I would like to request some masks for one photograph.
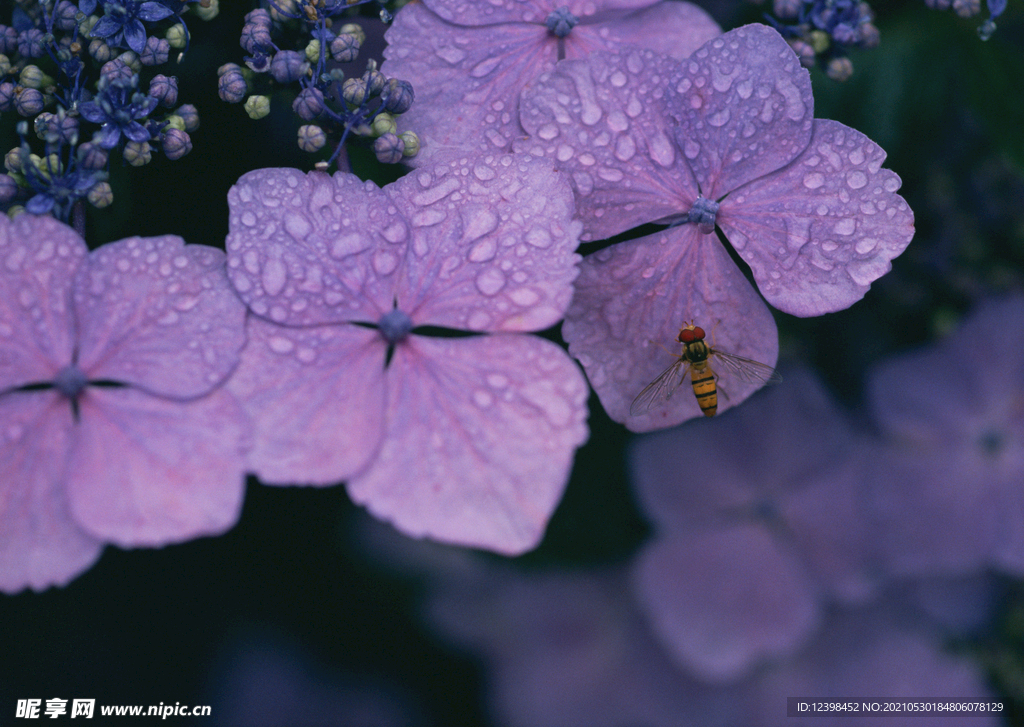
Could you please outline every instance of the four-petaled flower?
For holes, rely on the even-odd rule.
[[[244,308],[226,279],[220,250],[185,243],[178,237],[130,238],[106,245],[91,253],[73,230],[49,217],[23,214],[12,221],[0,215],[0,485],[0,590],[7,592],[64,584],[95,561],[105,541],[128,547],[159,545],[226,531],[239,517],[244,484],[244,448],[248,435],[247,418],[237,401],[220,386],[235,366],[244,343]]]
[[[95,100],[83,103],[79,108],[82,117],[95,124],[100,124],[101,128],[94,140],[107,150],[118,145],[123,134],[128,140],[141,143],[151,140],[151,133],[138,121],[145,118],[157,107],[158,99],[136,91],[138,84],[138,77],[134,75],[131,79],[113,78],[102,76],[98,85],[99,91]]]
[[[95,24],[90,33],[91,37],[103,39],[110,47],[127,47],[141,55],[146,45],[147,33],[142,21],[153,22],[167,18],[174,14],[174,10],[162,3],[151,0],[145,2],[138,0],[105,0],[103,4],[105,13]],[[94,7],[96,3],[89,2]]]
[[[810,316],[843,309],[858,300],[906,246],[913,235],[913,213],[897,193],[899,177],[881,167],[885,152],[859,132],[831,120],[814,120],[810,78],[780,34],[766,26],[749,25],[714,38],[682,62],[646,50],[595,55],[587,61],[564,61],[523,92],[521,121],[531,136],[514,144],[515,149],[549,157],[573,180],[586,241],[606,238],[651,221],[676,223],[664,231],[609,247],[585,258],[562,333],[611,417],[637,432],[670,426],[701,414],[693,397],[679,396],[641,416],[629,417],[630,402],[672,359],[663,347],[674,341],[683,321],[692,319],[709,332],[711,345],[773,366],[777,355],[777,334],[771,314],[714,234],[716,223],[751,270],[760,290],[772,305],[793,315]],[[723,375],[719,411],[740,402],[760,384]]]
[[[249,320],[250,343],[229,386],[247,401],[257,429],[250,467],[270,483],[330,484],[347,479],[350,496],[407,534],[516,554],[536,545],[567,481],[575,449],[586,439],[586,386],[581,373],[561,348],[541,338],[522,334],[554,325],[567,309],[576,272],[578,232],[570,186],[545,160],[509,155],[450,160],[415,172],[382,189],[349,174],[304,173],[286,169],[262,169],[243,176],[229,194],[228,274],[254,315]],[[431,337],[413,328],[425,326],[489,334]]]
[[[411,163],[422,164],[440,150],[496,152],[509,149],[513,139],[524,134],[519,122],[519,98],[521,90],[563,58],[583,59],[593,52],[605,53],[629,46],[646,47],[682,60],[705,41],[722,33],[720,27],[702,10],[691,3],[661,0],[504,0],[480,3],[457,0],[428,0],[403,6],[385,37],[388,42],[382,71],[387,75],[409,80],[416,90],[416,102],[403,117],[403,125],[415,131],[422,141],[420,154]]]

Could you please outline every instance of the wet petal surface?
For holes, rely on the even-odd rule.
[[[382,434],[385,398],[384,369],[386,345],[376,330],[349,325],[337,325],[290,329],[250,316],[248,323],[249,340],[238,369],[226,385],[241,400],[254,423],[253,446],[247,457],[249,468],[267,484],[335,484],[361,470],[376,454]]]
[[[224,275],[224,254],[215,248],[186,244],[176,236],[130,238],[97,248],[79,269],[75,279],[74,302],[80,329],[78,366],[92,379],[107,379],[137,386],[166,397],[190,397],[205,394],[221,383],[238,362],[238,354],[244,344],[244,308]]]
[[[545,328],[560,320],[570,302],[579,257],[575,252],[581,226],[573,220],[574,206],[572,193],[563,177],[553,172],[549,162],[524,155],[489,155],[434,164],[405,176],[385,190],[407,226],[406,252],[394,294],[400,307],[418,325],[428,324],[473,331],[531,331]]]
[[[718,221],[731,244],[750,266],[762,293],[773,306],[798,316],[811,316],[847,308],[862,297],[872,282],[890,270],[890,261],[904,251],[914,234],[913,213],[899,194],[900,180],[894,172],[881,168],[886,153],[861,133],[831,120],[816,120],[810,145],[788,167],[733,192],[722,201]]]
[[[396,349],[388,370],[388,400],[386,434],[379,455],[367,471],[349,480],[348,488],[353,499],[406,534],[515,555],[536,546],[567,481],[576,448],[587,438],[587,387],[577,367],[560,348],[540,338],[513,334],[451,339],[426,338],[414,335]]]
[[[637,433],[671,426],[702,415],[688,381],[683,383],[668,402],[640,416],[629,416],[630,403],[643,389],[677,359],[681,350],[676,338],[684,321],[694,320],[707,331],[711,346],[773,367],[778,353],[776,328],[770,313],[714,235],[704,235],[688,225],[607,248],[584,258],[575,295],[563,325],[563,335],[573,356],[580,360],[608,415]],[[730,398],[719,397],[719,412],[741,402],[761,385],[733,378],[722,369],[720,383]]]

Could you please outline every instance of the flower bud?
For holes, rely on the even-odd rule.
[[[354,61],[358,56],[360,45],[359,39],[356,35],[348,33],[344,33],[331,40],[330,51],[332,56],[335,61],[343,63]]]
[[[395,79],[388,79],[386,87],[382,95],[385,110],[393,114],[401,114],[406,112],[411,106],[414,100],[414,91],[412,85],[406,81]]]
[[[397,134],[397,125],[393,117],[389,114],[385,112],[380,112],[373,120],[371,127],[373,136],[378,137],[388,133],[393,134]]]
[[[246,101],[244,107],[246,112],[251,119],[256,120],[266,117],[270,112],[270,97],[263,95],[252,95]]]
[[[43,72],[39,67],[29,64],[22,69],[19,78],[19,82],[22,86],[35,89],[42,89],[46,87],[54,85],[54,80]]]
[[[351,78],[343,82],[341,94],[343,99],[350,104],[357,107],[362,105],[368,97],[367,85],[365,80],[361,79]]]
[[[396,135],[392,133],[382,135],[373,143],[373,149],[377,159],[383,163],[391,164],[396,163],[402,159],[404,148],[404,142]]]
[[[152,36],[147,38],[146,44],[139,58],[142,65],[151,66],[160,65],[168,62],[171,47],[169,42],[165,39],[160,39]]]
[[[99,63],[104,64],[111,60],[113,56],[113,51],[107,43],[101,39],[94,39],[90,41],[88,49],[90,56]]]
[[[110,205],[113,201],[113,195],[111,186],[108,182],[103,181],[95,183],[87,194],[87,201],[95,207],[101,209]]]
[[[190,104],[184,104],[177,109],[175,113],[183,119],[185,124],[185,130],[191,133],[199,129],[200,121],[198,113],[194,105]]]
[[[19,189],[17,182],[7,174],[0,174],[0,203],[6,204],[12,201],[17,196]]]
[[[366,35],[363,29],[359,24],[353,23],[349,23],[342,26],[339,30],[339,34],[346,34],[355,36],[360,47],[366,40]]]
[[[278,83],[287,84],[295,82],[307,74],[309,66],[302,53],[295,51],[280,51],[275,53],[270,66],[270,72],[272,76]]]
[[[177,23],[169,28],[164,36],[170,47],[179,50],[185,48],[188,43],[188,36],[187,31],[183,24]]]
[[[170,128],[165,130],[161,136],[161,142],[164,153],[171,160],[177,160],[189,153],[192,149],[192,144],[189,135],[185,132],[174,128]]]
[[[293,110],[303,121],[311,121],[320,115],[324,109],[324,100],[322,92],[318,89],[314,87],[304,89],[298,94],[293,103]]]
[[[844,81],[850,78],[853,73],[853,65],[851,60],[847,57],[835,57],[830,60],[826,67],[826,75],[833,80],[838,81]]]
[[[313,125],[304,125],[299,128],[298,133],[298,145],[300,149],[306,152],[314,152],[320,150],[326,144],[327,138],[325,132],[320,127]]]
[[[201,20],[208,21],[214,19],[219,13],[219,0],[210,0],[208,5],[199,4],[192,6],[196,14]]]
[[[135,167],[139,167],[149,163],[152,158],[151,148],[148,142],[140,142],[128,141],[125,146],[122,155],[126,162]]]
[[[77,155],[80,167],[89,170],[96,170],[103,169],[107,164],[109,156],[108,151],[95,142],[86,142],[78,147]]]
[[[15,109],[19,115],[26,117],[34,116],[42,111],[45,106],[45,102],[43,94],[38,89],[19,87],[15,87],[14,104]]]
[[[414,157],[420,151],[420,141],[417,135],[411,131],[406,131],[399,135],[399,137],[404,144],[403,156],[408,157]]]
[[[314,38],[305,46],[304,53],[307,61],[311,64],[318,63],[321,49],[321,44],[319,40]]]
[[[245,97],[249,90],[247,83],[241,69],[233,64],[229,64],[235,67],[228,69],[219,76],[218,83],[218,95],[224,101],[230,103],[237,103],[242,101]]]
[[[171,108],[177,103],[178,93],[177,77],[169,77],[158,73],[150,82],[148,95],[157,99],[159,104],[167,108]]]

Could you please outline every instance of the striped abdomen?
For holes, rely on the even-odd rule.
[[[691,377],[693,390],[700,408],[706,417],[714,416],[717,410],[717,388],[715,378],[706,360],[691,363]]]

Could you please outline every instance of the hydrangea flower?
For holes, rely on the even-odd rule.
[[[419,171],[381,189],[352,175],[265,168],[245,175],[229,193],[228,272],[236,288],[255,315],[249,321],[250,344],[231,384],[249,404],[257,425],[251,468],[267,482],[328,484],[347,479],[351,497],[408,534],[516,554],[536,544],[567,480],[575,448],[585,441],[587,388],[580,372],[560,347],[526,333],[556,324],[569,303],[577,261],[578,226],[568,185],[543,159],[505,156],[448,161]],[[446,337],[421,335],[421,326],[490,334]]]
[[[939,637],[919,622],[909,624],[899,618],[891,608],[879,607],[837,613],[805,651],[795,658],[766,671],[751,683],[745,699],[745,713],[736,723],[754,727],[773,727],[786,723],[787,697],[811,697],[824,702],[907,700],[920,701],[922,697],[953,702],[992,702],[994,697],[986,686],[984,676],[973,662],[943,651]],[[969,714],[948,713],[930,720],[921,714],[890,714],[882,720],[877,714],[849,713],[834,717],[816,716],[810,721],[816,726],[841,727],[873,727],[880,723],[913,727],[926,723],[998,726],[1003,723],[1002,714],[995,712]]]
[[[104,15],[95,23],[90,33],[91,37],[104,39],[111,47],[126,47],[137,53],[142,54],[146,46],[147,34],[143,21],[150,22],[158,21],[174,15],[175,11],[161,2],[133,0],[104,0]]]
[[[875,595],[876,583],[871,524],[864,504],[863,473],[857,462],[873,451],[855,436],[816,380],[804,372],[795,372],[780,386],[766,391],[734,414],[694,427],[685,427],[642,437],[631,452],[633,478],[642,506],[655,523],[657,535],[636,561],[637,596],[666,647],[687,670],[705,681],[734,681],[763,659],[791,655],[815,633],[828,602],[861,603]]]
[[[780,34],[764,26],[750,24],[711,40],[682,62],[648,51],[598,54],[585,61],[564,61],[523,92],[521,120],[530,137],[514,148],[551,158],[572,178],[586,241],[604,239],[649,222],[674,222],[667,230],[607,248],[585,258],[562,332],[610,416],[636,432],[669,426],[701,414],[693,397],[675,396],[667,406],[633,418],[627,413],[632,399],[670,363],[677,351],[665,352],[684,321],[693,319],[708,332],[712,346],[773,366],[777,355],[777,333],[769,311],[714,233],[716,224],[750,268],[761,293],[774,306],[793,315],[812,316],[844,308],[859,300],[913,236],[913,216],[897,192],[900,178],[881,167],[885,152],[859,132],[831,120],[814,120],[810,78]],[[759,384],[722,376],[728,399],[719,402],[719,412],[744,400]]]
[[[940,575],[970,574],[991,567],[1019,576],[1024,575],[1024,430],[1024,297],[1019,295],[981,305],[952,336],[926,349],[898,356],[869,372],[869,387],[872,410],[891,447],[874,462],[872,503],[882,526],[880,543],[893,571],[907,575],[935,574]]]
[[[420,165],[439,150],[488,151],[508,150],[514,138],[524,135],[518,119],[520,91],[562,58],[583,59],[593,52],[605,53],[627,46],[640,46],[683,59],[707,40],[722,33],[718,25],[702,10],[691,3],[661,0],[500,0],[484,3],[461,0],[428,0],[403,6],[385,37],[388,42],[382,72],[410,81],[416,91],[416,101],[402,120],[421,137],[421,153],[413,162]]]
[[[240,405],[219,385],[235,366],[244,343],[244,308],[225,278],[222,253],[212,248],[185,245],[178,237],[129,238],[89,252],[79,236],[53,218],[22,214],[12,221],[0,215],[0,553],[0,590],[8,592],[64,584],[95,561],[106,541],[124,547],[155,546],[225,531],[239,516],[244,484],[244,448],[248,425]]]

